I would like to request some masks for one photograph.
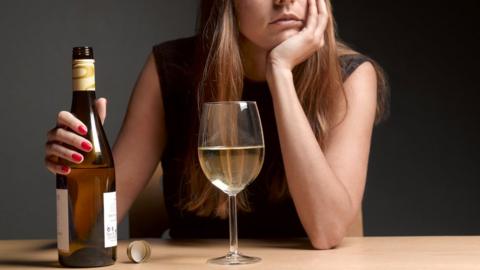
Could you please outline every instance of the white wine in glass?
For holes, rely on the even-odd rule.
[[[260,261],[260,258],[242,255],[238,251],[236,195],[257,177],[262,167],[264,158],[264,144],[263,133],[258,109],[255,102],[240,101],[236,102],[217,102],[207,103],[203,105],[200,123],[198,153],[201,167],[207,178],[218,188],[229,196],[230,250],[226,256],[210,259],[209,263],[225,265],[247,264]]]
[[[200,163],[203,170],[208,179],[218,188],[228,195],[235,195],[244,189],[252,180],[256,178],[263,164],[264,149],[264,145],[259,145],[255,146],[225,147],[199,147],[198,151]]]

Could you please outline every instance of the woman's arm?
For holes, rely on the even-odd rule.
[[[282,153],[289,190],[301,221],[314,247],[320,249],[329,249],[339,244],[343,238],[347,229],[360,209],[365,185],[371,136],[375,117],[377,84],[375,71],[371,63],[367,62],[357,68],[344,85],[348,102],[348,111],[345,104],[339,104],[337,111],[340,118],[346,112],[344,120],[329,133],[324,152],[320,147],[299,101],[294,88],[292,72],[287,69],[271,67],[271,74],[269,78]]]
[[[372,64],[368,62],[361,65],[344,84],[347,103],[339,101],[334,111],[338,120],[342,120],[340,124],[328,132],[325,149],[320,147],[297,96],[293,80],[292,69],[326,44],[324,34],[328,19],[327,7],[324,0],[308,0],[308,16],[305,29],[280,44],[269,53],[266,70],[266,75],[272,96],[288,187],[300,219],[314,247],[320,249],[332,248],[340,243],[350,225],[360,209],[365,183],[371,136],[375,118],[377,82],[375,71]]]
[[[118,196],[118,220],[120,221],[124,218],[135,199],[148,182],[159,161],[165,145],[166,137],[163,102],[161,92],[158,75],[155,64],[155,59],[151,53],[137,81],[129,102],[128,109],[120,132],[113,148],[113,153],[116,171],[116,184]]]

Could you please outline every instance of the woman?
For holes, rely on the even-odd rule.
[[[330,249],[339,244],[361,207],[365,184],[372,129],[375,123],[385,115],[386,86],[381,70],[372,60],[353,51],[336,39],[330,0],[203,0],[197,36],[168,42],[154,46],[132,94],[123,126],[113,149],[116,168],[119,219],[123,218],[136,197],[146,184],[158,162],[162,160],[165,199],[170,221],[170,235],[175,238],[186,237],[220,237],[228,235],[226,223],[226,197],[206,180],[199,168],[196,152],[199,109],[201,102],[216,100],[255,100],[258,104],[265,136],[266,152],[264,165],[259,176],[239,197],[239,234],[244,237],[296,237],[307,236],[315,249]],[[46,153],[46,167],[54,173],[68,174],[70,169],[55,161],[60,158],[78,163],[71,154],[80,154],[92,144],[81,137],[83,124],[69,112],[60,112],[57,121],[58,127],[49,132]],[[106,114],[106,99],[99,99],[96,106],[103,120]],[[75,150],[62,146],[58,142],[72,146]]]

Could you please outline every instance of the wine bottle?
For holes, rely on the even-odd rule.
[[[71,170],[68,175],[57,174],[56,180],[57,212],[57,238],[59,261],[61,265],[69,267],[93,267],[110,265],[114,263],[116,259],[117,231],[115,174],[113,157],[108,142],[95,106],[95,72],[93,51],[92,47],[74,47],[73,52],[72,74],[73,80],[73,95],[71,109],[71,113],[86,125],[88,132],[83,136],[92,143],[92,150],[88,152],[81,152],[85,158],[81,164],[77,164],[62,160]]]

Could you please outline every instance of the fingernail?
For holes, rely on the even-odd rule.
[[[86,127],[83,126],[83,125],[79,125],[81,126],[78,126],[78,130],[82,135],[86,135],[87,134],[87,130]]]
[[[79,162],[83,160],[81,159],[83,159],[81,155],[74,153],[73,155],[72,153],[72,157],[75,161]]]
[[[67,173],[69,171],[69,167],[65,166],[62,166],[61,170],[65,173]]]
[[[93,148],[92,147],[89,143],[85,142],[83,142],[82,141],[81,146],[84,150],[89,151]]]

